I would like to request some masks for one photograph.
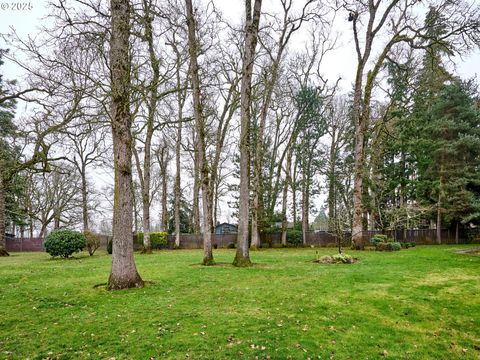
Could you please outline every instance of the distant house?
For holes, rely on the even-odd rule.
[[[217,224],[215,227],[215,234],[236,234],[238,231],[238,227],[235,225],[227,223],[220,223],[222,224]]]

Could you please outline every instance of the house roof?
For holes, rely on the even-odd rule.
[[[236,227],[238,226],[234,224],[227,223],[223,222],[225,223],[218,224],[214,227],[217,227],[225,225]]]

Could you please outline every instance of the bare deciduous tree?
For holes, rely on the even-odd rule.
[[[114,151],[115,181],[113,219],[112,262],[112,268],[107,287],[112,290],[136,287],[143,287],[144,283],[137,271],[133,256],[132,225],[132,141],[131,129],[132,121],[130,110],[130,66],[129,43],[130,21],[130,5],[128,0],[111,0],[111,28],[110,51],[111,86],[111,109],[112,135]]]
[[[255,0],[252,12],[252,7],[251,0],[245,0],[245,8],[246,20],[245,24],[244,51],[242,62],[241,101],[240,109],[241,113],[240,146],[240,183],[239,206],[237,248],[236,254],[233,265],[240,267],[251,266],[249,251],[249,208],[250,188],[249,184],[250,180],[250,132],[252,92],[252,74],[254,65],[255,53],[258,40],[258,32],[261,12],[262,0]]]

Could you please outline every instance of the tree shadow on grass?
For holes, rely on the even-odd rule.
[[[473,256],[480,256],[480,248],[472,248],[464,250],[456,251],[456,253],[461,254]]]
[[[75,261],[79,261],[89,259],[94,257],[92,255],[92,257],[88,255],[79,255],[77,256],[71,256],[67,258],[61,257],[50,257],[42,261],[53,261],[60,262]]]
[[[233,268],[231,269],[243,268],[234,266],[231,262],[216,262],[215,264],[206,266],[200,263],[197,263],[189,264],[189,266],[199,268]],[[252,263],[252,265],[247,267],[242,267],[245,268],[267,268],[268,266],[267,264],[259,263]]]
[[[93,286],[93,289],[107,291],[105,292],[110,292],[107,287],[108,285],[108,283],[107,282],[103,283],[97,284]],[[147,287],[149,287],[155,284],[155,282],[153,281],[144,281],[144,285],[143,288],[139,288],[133,287],[135,288],[130,288],[119,290],[115,290],[115,292],[119,291],[135,289],[143,289]]]

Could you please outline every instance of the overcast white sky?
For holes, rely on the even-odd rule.
[[[351,87],[355,69],[355,60],[353,43],[348,40],[350,36],[350,23],[344,20],[345,14],[339,14],[335,27],[340,34],[340,39],[337,50],[329,54],[325,59],[323,68],[326,75],[332,80],[341,75],[342,79],[341,85],[344,90],[348,91]],[[48,0],[34,0],[26,1],[22,0],[21,3],[30,3],[33,9],[29,10],[13,10],[13,3],[20,3],[18,0],[0,0],[0,33],[5,33],[9,32],[10,27],[14,27],[20,34],[26,36],[28,35],[35,36],[38,32],[37,28],[42,24],[42,19],[46,14],[47,8],[46,4]],[[244,0],[214,0],[215,5],[219,8],[230,21],[237,23],[241,20],[244,10]],[[478,76],[480,69],[480,50],[462,60],[458,58],[458,72],[462,77],[467,78]],[[15,78],[19,76],[19,70],[12,65],[7,63],[4,67],[3,71],[7,78]],[[263,9],[269,9],[275,8],[276,0],[264,0]]]

